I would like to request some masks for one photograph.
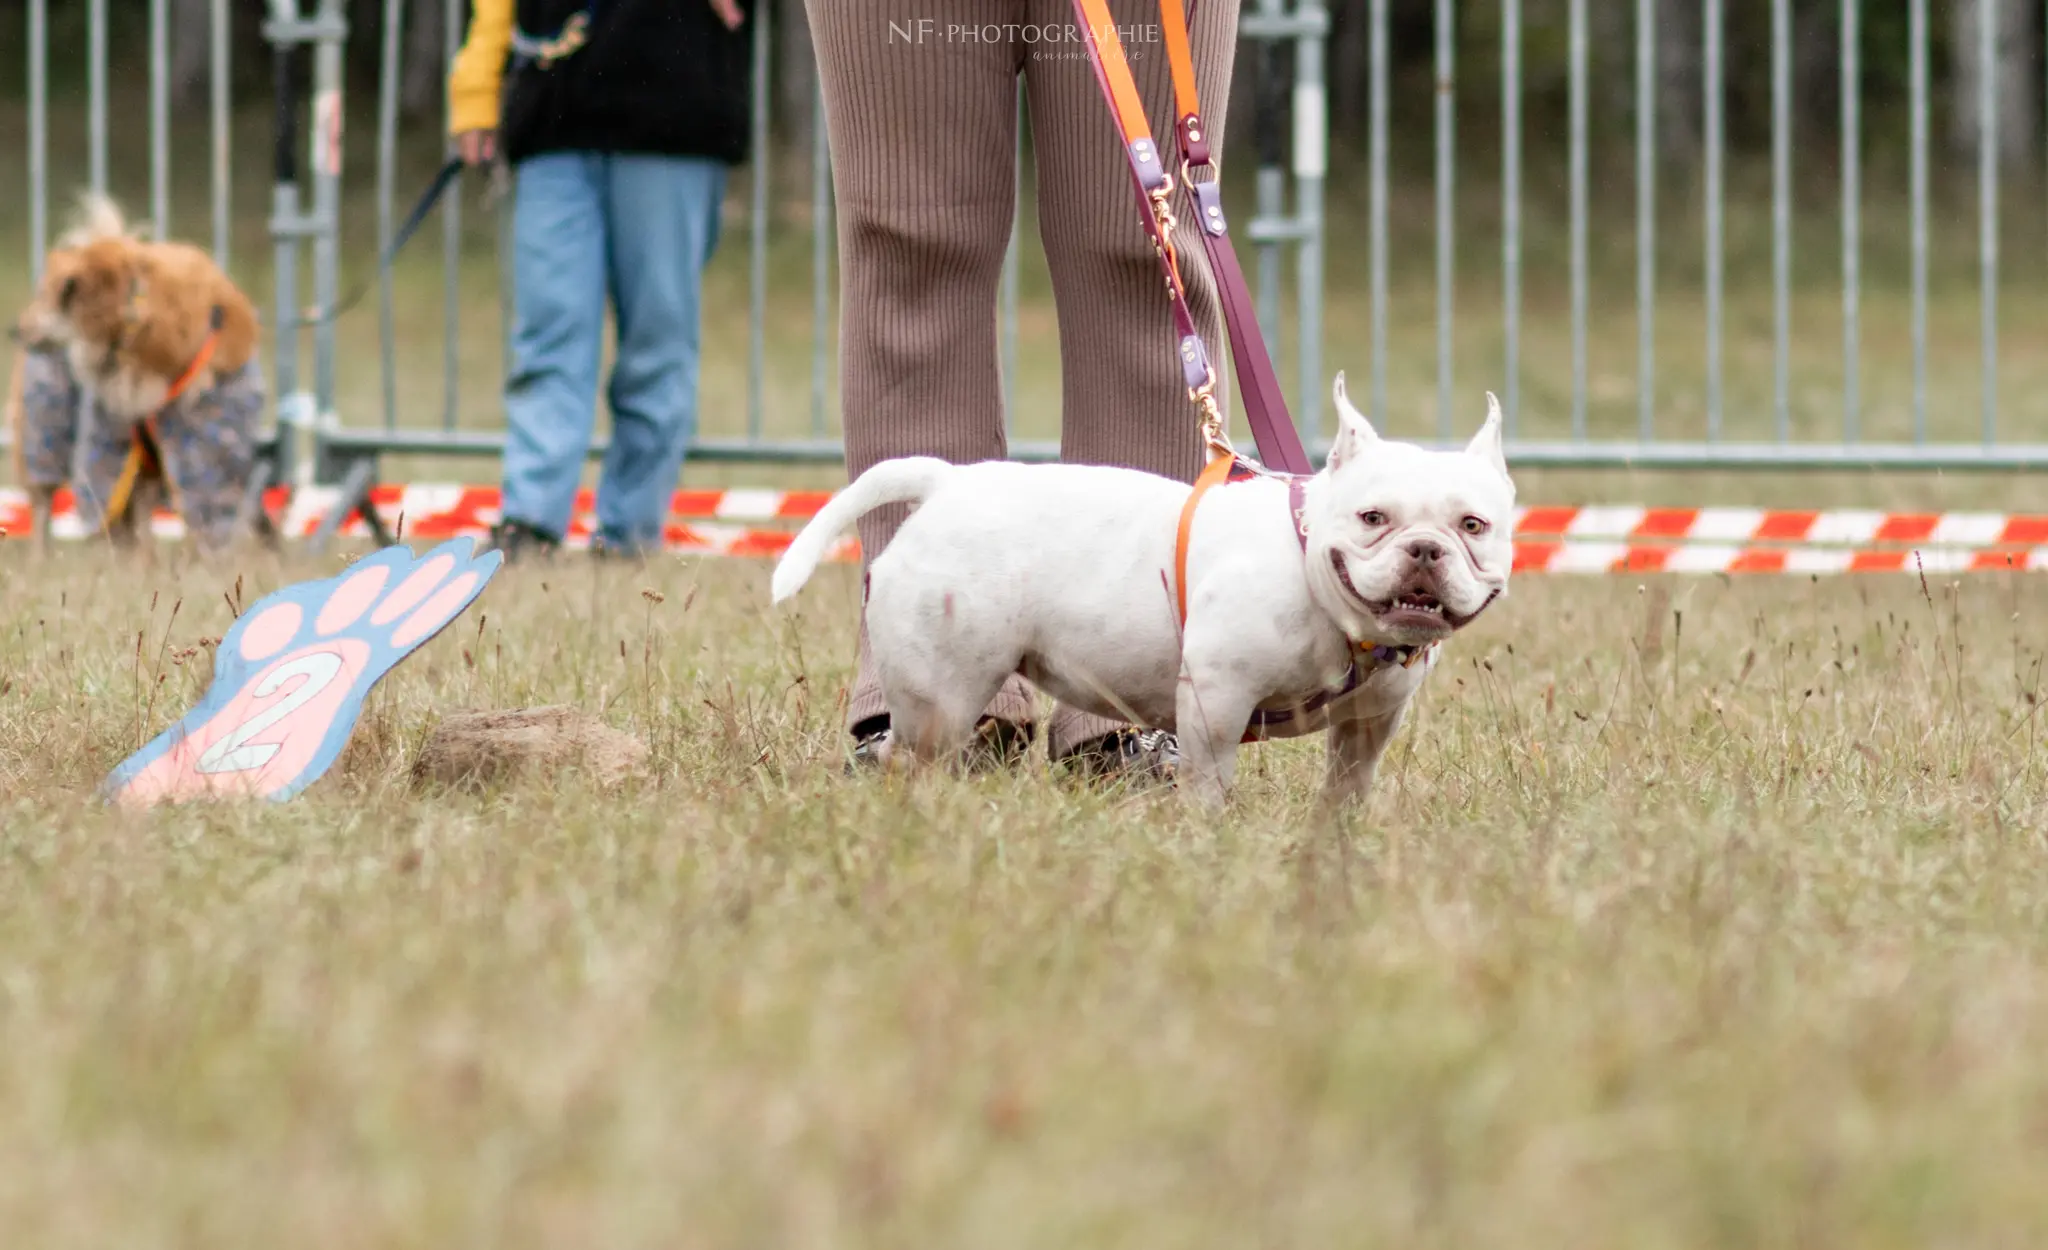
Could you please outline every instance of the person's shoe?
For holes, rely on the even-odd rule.
[[[1026,757],[1034,738],[1035,727],[984,717],[977,725],[975,736],[966,749],[968,768],[974,772],[992,771],[1016,766]]]
[[[1102,781],[1130,780],[1171,784],[1176,774],[1179,762],[1178,744],[1174,735],[1163,730],[1124,729],[1115,731],[1079,745],[1058,757],[1056,764],[1079,773],[1084,779]]]
[[[523,522],[507,520],[492,529],[489,547],[502,553],[506,564],[514,564],[530,557],[545,557],[551,555],[560,545],[558,538]]]
[[[1015,765],[1028,753],[1035,731],[1031,725],[1018,725],[984,716],[977,726],[975,737],[963,751],[964,760],[970,771],[979,772]],[[892,739],[887,717],[883,715],[853,726],[854,744],[845,771],[849,775],[885,764]]]
[[[854,744],[845,768],[846,774],[850,776],[865,770],[880,768],[885,764],[890,743],[890,730],[887,717],[879,717],[861,723],[853,727]]]
[[[593,535],[588,551],[592,559],[607,562],[646,564],[651,552],[646,547],[606,538],[602,535]]]

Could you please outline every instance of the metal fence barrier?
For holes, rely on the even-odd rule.
[[[1793,440],[1789,421],[1792,153],[1790,0],[1771,0],[1772,436],[1724,439],[1723,0],[1702,0],[1705,438],[1660,438],[1656,398],[1658,0],[1637,0],[1633,14],[1636,437],[1594,438],[1587,426],[1589,0],[1568,0],[1568,155],[1571,384],[1568,438],[1527,439],[1522,419],[1523,103],[1521,0],[1500,0],[1501,308],[1503,359],[1486,371],[1503,395],[1513,462],[1558,467],[2011,469],[2048,467],[2048,445],[2011,440],[2000,425],[1996,379],[1999,293],[1996,3],[1979,4],[1978,248],[1982,393],[1979,437],[1969,441],[1932,439],[1928,421],[1928,0],[1908,0],[1912,402],[1910,441],[1865,442],[1860,426],[1861,199],[1860,0],[1841,0],[1841,191],[1842,415],[1839,439]],[[278,417],[271,470],[278,482],[341,481],[366,490],[384,454],[497,454],[503,433],[459,425],[462,206],[453,195],[442,204],[445,343],[439,425],[399,422],[392,279],[379,277],[382,418],[336,410],[337,347],[333,320],[304,311],[333,308],[339,281],[344,47],[350,35],[341,0],[270,0],[264,31],[274,57],[275,169],[268,228],[274,254],[271,381]],[[1297,376],[1291,399],[1313,451],[1322,450],[1327,383],[1322,366],[1327,110],[1323,76],[1330,21],[1322,0],[1243,0],[1238,73],[1258,77],[1251,139],[1233,148],[1257,167],[1255,210],[1245,233],[1255,249],[1258,317],[1278,353],[1291,346]],[[768,246],[773,222],[768,154],[775,67],[768,21],[755,25],[745,433],[695,443],[693,461],[838,462],[828,409],[833,274],[829,153],[821,113],[812,120],[809,435],[770,437],[767,391]],[[1453,444],[1453,338],[1455,312],[1456,4],[1435,0],[1433,145],[1437,440]],[[1368,0],[1367,254],[1370,318],[1370,412],[1386,412],[1389,241],[1388,0]],[[27,0],[29,259],[38,270],[50,235],[48,0]],[[400,183],[397,130],[405,0],[384,0],[374,179],[380,247],[389,237]],[[229,0],[211,0],[211,226],[214,251],[230,263]],[[160,235],[170,230],[168,0],[150,0],[151,223]],[[88,137],[92,186],[104,190],[108,176],[107,0],[88,0]],[[1015,384],[1019,243],[1013,232],[1000,295],[1005,380]],[[463,0],[440,0],[450,54],[465,33]],[[1014,441],[1012,454],[1028,460],[1057,456],[1055,443]],[[1284,263],[1293,259],[1293,326],[1281,318]]]

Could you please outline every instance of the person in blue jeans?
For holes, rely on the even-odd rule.
[[[475,0],[469,34],[450,71],[450,128],[466,161],[480,165],[501,158],[512,168],[514,311],[501,517],[493,539],[509,560],[557,548],[567,532],[595,424],[597,388],[607,302],[617,322],[617,354],[606,391],[613,431],[598,485],[596,551],[637,555],[659,547],[688,444],[695,437],[703,272],[716,248],[728,170],[748,156],[751,0]]]

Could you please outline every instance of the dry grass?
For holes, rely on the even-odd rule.
[[[463,620],[384,682],[336,771],[292,805],[121,815],[91,802],[91,786],[196,698],[238,574],[255,593],[332,566],[190,567],[137,576],[83,546],[32,573],[23,544],[0,552],[0,1224],[12,1246],[1215,1246],[1753,1247],[2028,1246],[2048,1241],[2048,913],[2040,753],[2043,581],[1527,579],[1435,677],[1367,815],[1335,828],[1313,814],[1319,742],[1254,749],[1238,807],[1210,823],[1156,794],[1089,792],[1044,774],[890,783],[839,775],[838,703],[849,674],[854,581],[822,577],[793,619],[770,616],[758,564],[508,570]],[[456,708],[578,707],[653,748],[645,778],[523,774],[465,793],[408,784],[436,722]],[[2040,507],[2032,479],[1521,474],[1524,500]],[[1389,383],[1397,433],[1434,428],[1434,306],[1424,208],[1397,205]],[[1937,436],[1975,435],[1976,306],[1965,211],[1938,222],[1931,368]],[[1768,430],[1769,309],[1754,201],[1731,214],[1727,384],[1731,438]],[[1801,438],[1834,428],[1839,376],[1827,222],[1801,218],[1792,421]],[[1571,378],[1557,229],[1530,219],[1522,393],[1532,431],[1563,428]],[[1897,224],[1871,209],[1864,382],[1870,437],[1900,436],[1907,373]],[[1596,433],[1627,433],[1634,418],[1629,235],[1597,233],[1589,414]],[[808,430],[809,254],[798,223],[771,256],[769,431]],[[440,281],[431,229],[398,275],[399,419],[440,420]],[[2044,302],[2031,228],[2014,231],[2001,374],[2009,430],[2038,442]],[[501,420],[489,216],[471,209],[457,419],[484,428]],[[1455,324],[1460,393],[1500,387],[1497,252],[1477,189]],[[1659,286],[1660,414],[1673,438],[1699,433],[1698,279],[1679,261]],[[1354,188],[1336,187],[1327,362],[1364,390],[1369,324]],[[1056,325],[1029,248],[1020,339],[1022,428],[1048,434],[1059,402]],[[704,428],[744,428],[746,325],[734,315],[707,324]],[[381,420],[374,310],[341,324],[340,402],[351,425]],[[745,307],[745,237],[739,220],[709,279],[709,308]],[[690,467],[691,482],[838,482],[839,472]],[[237,222],[237,273],[268,293],[259,213]],[[493,480],[493,464],[392,463],[390,477]],[[350,200],[351,271],[367,253],[368,201]],[[242,206],[263,204],[260,162],[238,162]],[[1682,253],[1698,235],[1678,208],[1663,237]],[[0,303],[26,278],[0,266]]]
[[[1317,743],[1257,748],[1238,807],[1212,823],[1152,794],[1086,792],[1043,774],[889,783],[840,776],[836,705],[848,674],[854,582],[835,571],[786,619],[767,614],[763,566],[665,561],[643,573],[583,563],[504,573],[469,615],[386,680],[338,769],[293,805],[118,814],[88,801],[89,786],[201,690],[203,655],[169,659],[228,625],[222,591],[246,571],[251,595],[314,567],[124,572],[90,549],[36,578],[3,548],[0,577],[0,1217],[9,1245],[440,1246],[2019,1246],[2048,1235],[2048,925],[2038,694],[2048,585],[2036,579],[1633,582],[1528,578],[1434,678],[1368,816],[1340,829],[1312,815]],[[608,789],[568,776],[416,798],[405,780],[418,746],[448,708],[574,704],[650,743],[652,778]]]

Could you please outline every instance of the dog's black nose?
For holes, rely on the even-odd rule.
[[[1429,538],[1416,538],[1406,544],[1406,551],[1416,562],[1425,564],[1432,563],[1442,558],[1447,554],[1444,547],[1436,540]]]

